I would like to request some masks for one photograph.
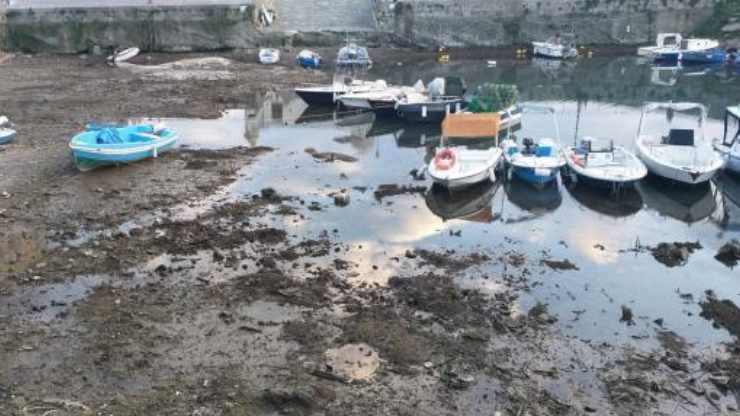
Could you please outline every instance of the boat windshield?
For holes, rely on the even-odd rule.
[[[703,105],[695,103],[648,103],[644,106],[641,120],[639,134],[660,137],[665,144],[674,141],[678,143],[692,145],[697,141],[704,141],[704,126],[706,118],[706,110]]]
[[[723,143],[728,145],[732,145],[740,139],[740,105],[735,107],[728,107],[726,112],[725,121]]]

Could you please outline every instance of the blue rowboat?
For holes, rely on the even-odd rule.
[[[317,69],[320,67],[322,59],[321,56],[314,52],[309,50],[302,50],[298,55],[296,59],[299,66],[300,66],[306,69]]]
[[[156,158],[161,153],[172,148],[178,140],[178,134],[171,129],[150,124],[140,124],[122,127],[114,127],[107,125],[89,125],[87,130],[73,137],[69,145],[78,168],[83,171],[89,170],[99,166],[125,164],[149,158]]]
[[[701,51],[689,51],[681,53],[681,61],[685,64],[720,64],[725,62],[727,58],[727,53],[723,50],[719,48],[710,49]]]
[[[0,145],[8,143],[14,139],[16,135],[16,131],[12,129],[8,128],[0,128]]]

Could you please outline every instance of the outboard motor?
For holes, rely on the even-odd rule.
[[[522,143],[524,147],[524,151],[521,153],[526,154],[533,154],[533,149],[535,145],[534,140],[531,138],[527,137],[523,139]]]

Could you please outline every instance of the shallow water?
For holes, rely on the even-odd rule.
[[[235,200],[270,186],[282,194],[301,197],[307,204],[316,201],[325,209],[304,212],[307,219],[273,218],[294,235],[315,236],[327,231],[352,247],[343,257],[358,264],[363,279],[382,283],[395,274],[415,272],[402,260],[405,250],[421,247],[487,253],[495,258],[511,250],[524,253],[536,266],[541,258],[570,259],[580,270],[552,271],[541,266],[530,270],[530,290],[521,300],[522,311],[539,301],[547,304],[564,331],[587,340],[652,344],[657,327],[652,320],[663,318],[666,326],[700,348],[728,339],[728,334],[700,317],[698,302],[709,288],[722,297],[740,303],[740,274],[712,258],[722,243],[737,236],[740,228],[740,180],[723,176],[717,183],[688,190],[650,179],[618,198],[591,189],[581,184],[552,187],[539,191],[517,181],[481,186],[452,198],[443,193],[405,195],[376,200],[372,190],[383,184],[430,185],[430,181],[413,181],[408,172],[426,162],[439,135],[439,126],[408,125],[394,120],[377,119],[371,114],[335,114],[331,108],[310,108],[290,92],[269,94],[252,108],[227,112],[222,120],[166,120],[182,134],[184,145],[196,148],[222,148],[261,145],[278,148],[243,171],[246,175],[228,188],[225,197]],[[709,105],[710,120],[706,124],[707,137],[716,137],[722,133],[721,110],[740,94],[740,79],[733,71],[699,68],[657,71],[634,58],[594,59],[571,62],[500,62],[494,69],[475,61],[439,65],[432,63],[374,68],[368,76],[411,85],[420,77],[427,82],[437,75],[461,75],[471,88],[484,81],[517,83],[522,100],[555,107],[562,144],[569,144],[583,136],[605,137],[632,150],[643,100],[699,101]],[[669,268],[657,262],[648,252],[634,252],[633,247],[675,241],[700,241],[704,248],[694,253],[685,266]],[[483,278],[513,272],[499,262],[470,270],[460,284],[495,291],[501,280]],[[520,135],[555,135],[552,121],[544,115],[526,115]],[[304,151],[307,147],[349,154],[360,159],[355,163],[319,163]],[[621,305],[629,305],[637,318],[634,327],[620,323]],[[351,195],[348,207],[334,207],[332,194],[343,190]],[[689,292],[694,300],[678,296]]]

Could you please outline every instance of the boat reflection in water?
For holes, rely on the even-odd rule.
[[[650,175],[638,184],[636,188],[641,195],[647,208],[652,209],[664,216],[670,217],[690,225],[707,218],[717,209],[717,205],[711,182],[695,185],[690,187],[678,186],[655,176]]]
[[[492,201],[500,186],[500,181],[494,182],[487,180],[465,188],[451,192],[446,188],[435,185],[428,190],[425,196],[427,206],[431,212],[445,221],[455,219],[484,223],[490,223],[499,219],[501,214],[494,214]]]
[[[504,186],[508,201],[517,207],[534,215],[523,218],[511,220],[507,220],[507,222],[517,222],[532,219],[554,211],[562,205],[562,195],[560,190],[559,181],[554,181],[538,191],[534,191],[531,185],[513,176],[512,179],[507,181]]]
[[[571,184],[566,182],[566,188],[571,197],[581,205],[597,213],[616,218],[621,218],[631,216],[635,214],[641,210],[643,206],[643,200],[641,195],[634,187],[630,187],[620,190],[617,194],[613,194],[608,190],[584,186],[581,184]]]
[[[719,198],[721,205],[717,222],[721,229],[729,231],[740,231],[740,177],[734,176],[724,172],[716,177],[714,181],[718,189]]]

